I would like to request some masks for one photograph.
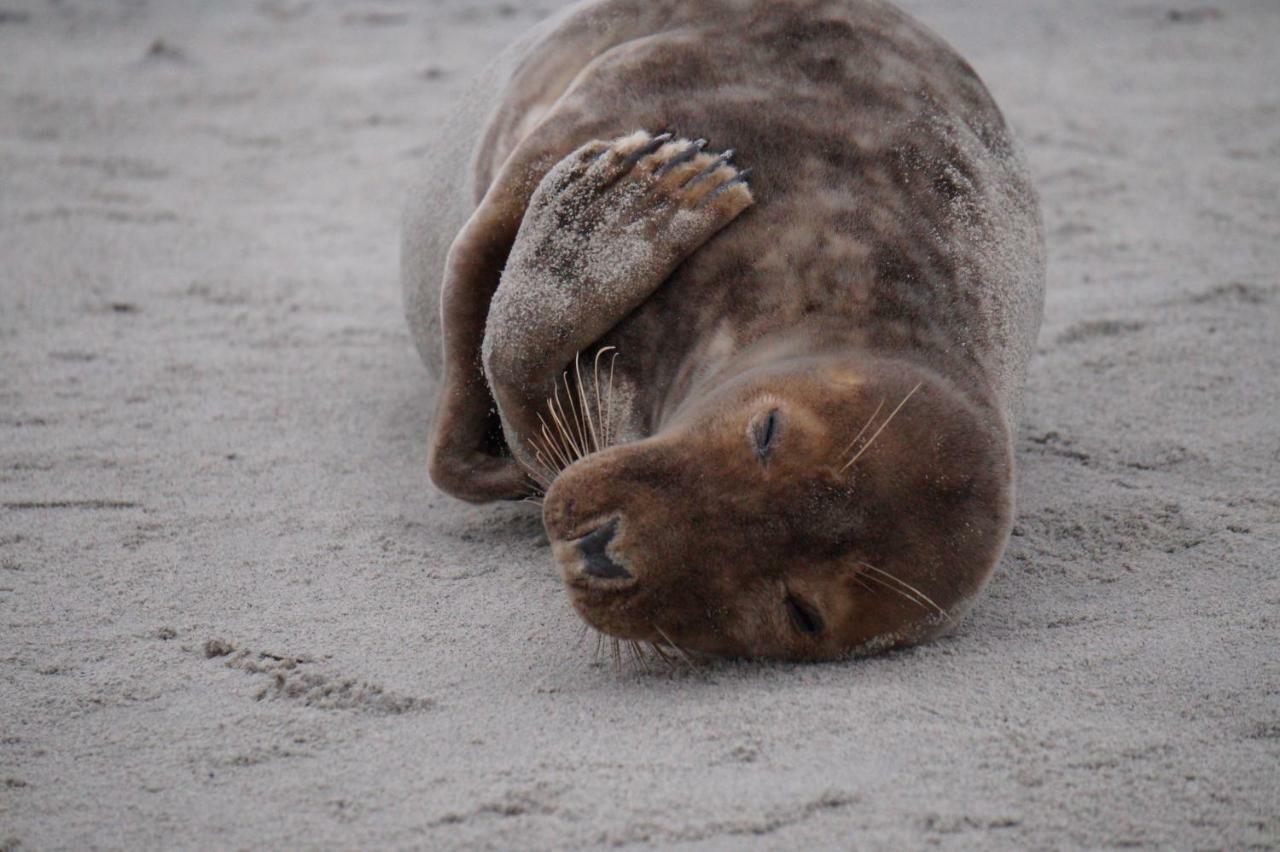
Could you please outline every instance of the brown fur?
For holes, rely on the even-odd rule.
[[[977,593],[1003,550],[1011,519],[1012,471],[1009,431],[1042,300],[1043,262],[1036,202],[998,111],[972,70],[937,38],[887,4],[850,0],[712,0],[700,3],[607,0],[574,8],[514,48],[472,152],[472,209],[446,257],[418,246],[424,215],[409,217],[405,265],[412,325],[425,353],[442,322],[444,375],[432,446],[431,476],[446,490],[473,501],[525,495],[537,414],[576,348],[589,364],[599,347],[616,346],[622,442],[577,462],[558,476],[545,497],[544,519],[576,606],[589,623],[610,634],[712,653],[814,659],[917,641],[945,628]],[[736,163],[752,168],[753,206],[733,210],[660,273],[628,273],[627,300],[585,301],[563,328],[542,317],[543,340],[489,310],[495,292],[554,287],[559,278],[507,257],[539,255],[525,217],[536,192],[559,204],[543,177],[592,140],[617,140],[639,127],[737,149]],[[614,517],[619,521],[608,554],[633,576],[603,583],[584,574],[577,539]],[[752,422],[775,410],[782,430],[766,461],[753,452]],[[879,405],[882,417],[905,398],[904,407],[872,442],[845,449]],[[821,619],[816,635],[797,628],[791,599]],[[423,310],[443,281],[438,320]],[[597,329],[579,341],[574,329]]]

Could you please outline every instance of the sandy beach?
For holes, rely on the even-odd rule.
[[[1021,139],[1041,193],[1049,252],[1048,304],[1017,440],[1020,491],[1013,540],[985,596],[953,636],[924,647],[867,660],[812,666],[731,663],[652,673],[599,658],[562,591],[535,508],[469,506],[435,491],[424,471],[432,386],[403,322],[398,277],[399,211],[433,128],[483,61],[559,2],[4,0],[0,15],[0,849],[471,848],[1275,848],[1280,846],[1280,81],[1280,4],[1267,0],[1206,4],[913,0],[903,5],[955,45],[986,81]]]

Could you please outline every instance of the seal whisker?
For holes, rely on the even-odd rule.
[[[585,455],[576,442],[568,424],[568,418],[559,397],[559,388],[558,383],[555,388],[554,404],[551,413],[561,438],[564,442],[566,453],[570,460],[569,464]]]
[[[926,609],[930,608],[923,601],[901,588],[888,582],[882,577],[870,575],[866,575],[867,579],[875,583],[879,586],[904,598],[916,605]]]
[[[919,382],[906,394],[902,400],[886,418],[866,442],[850,460],[841,468],[841,472],[851,467],[873,443],[899,412],[910,398],[919,390],[923,383]]]
[[[568,370],[564,374],[564,396],[568,401],[568,409],[573,417],[573,433],[576,437],[581,453],[578,458],[583,458],[591,452],[591,446],[585,431],[582,427],[582,415],[577,409],[576,390],[568,381]]]
[[[530,467],[526,467],[525,473],[532,482],[533,493],[540,498],[545,492],[545,475],[539,470]]]
[[[619,353],[615,350],[610,362],[608,392],[608,398],[606,410],[608,417],[606,424],[606,443],[612,445],[612,423],[613,401],[614,375],[614,370],[617,358]]]
[[[550,428],[540,413],[539,420],[542,427],[543,437],[548,451],[552,456],[553,460],[559,464],[558,470],[563,470],[569,463],[567,456],[559,441],[555,439],[551,432]]]
[[[544,492],[549,483],[545,469],[545,464],[542,460],[541,452],[535,452],[535,462],[537,466],[532,468],[529,472],[530,475]]]
[[[873,582],[878,586],[897,595],[922,608],[928,609],[922,602],[911,596],[904,591],[888,583],[884,580],[878,577],[868,575],[867,578]]]
[[[665,664],[669,670],[675,667],[677,660],[666,652],[659,644],[650,642],[648,646],[655,656]]]
[[[588,456],[592,451],[590,431],[587,427],[586,413],[583,409],[581,392],[570,386],[566,374],[566,394],[569,398],[577,427],[577,432],[582,452],[582,457]],[[575,365],[575,374],[577,370]],[[575,400],[575,391],[577,395]]]
[[[540,478],[539,482],[544,492],[554,480],[557,471],[548,460],[543,450],[538,444],[536,436],[530,440],[530,444],[535,448],[533,475]]]
[[[605,417],[600,393],[599,370],[599,365],[600,359],[604,352],[613,347],[605,347],[597,351],[593,364],[593,388],[595,396],[597,417],[600,423],[601,436],[601,440],[607,442],[607,433],[605,430]],[[597,449],[602,449],[602,446],[598,446]]]
[[[664,630],[654,624],[654,629],[663,639],[667,644],[684,662],[688,667],[693,668],[694,664],[692,660],[683,649],[672,640]]]
[[[949,615],[929,597],[917,588],[886,571],[864,562],[860,564],[866,568],[902,587],[915,596],[914,600],[917,604],[926,605],[949,621]],[[905,597],[907,592],[901,592]]]
[[[591,414],[591,407],[583,384],[579,360],[579,356],[575,354],[575,368],[579,398],[579,403],[586,421],[591,441],[591,452],[598,452],[601,448],[601,440],[597,425]]]
[[[884,399],[882,398],[877,406],[863,426],[860,430],[849,443],[840,453],[838,457],[843,458],[852,450],[854,446],[872,424],[884,405]]]
[[[573,445],[577,455],[575,460],[585,457],[588,453],[585,437],[583,433],[581,420],[574,399],[574,393],[570,385],[567,370],[561,374],[564,385],[569,412],[573,419],[566,418],[566,424],[570,429],[571,433],[575,440]]]
[[[633,640],[629,640],[628,645],[631,651],[633,658],[646,673],[652,672],[650,664],[649,658],[644,647],[640,642]]]
[[[531,480],[533,492],[531,496],[535,497],[540,501],[545,495],[546,490],[549,486],[549,481],[538,453],[536,451],[533,463],[524,464],[526,476]]]
[[[534,451],[534,463],[530,468],[530,474],[539,479],[539,483],[545,492],[555,478],[556,470],[552,462],[550,450],[540,443],[539,437],[535,435],[529,438],[528,442]]]
[[[597,449],[603,449],[611,445],[608,417],[611,404],[611,397],[613,365],[613,360],[617,358],[616,346],[606,346],[597,351],[594,361],[593,372],[593,379],[597,410],[597,415],[600,425],[601,444]],[[610,394],[607,407],[602,399],[600,391],[600,382],[599,369],[601,357],[608,351],[615,351],[610,363]]]
[[[545,436],[549,443],[553,444],[558,453],[562,469],[570,464],[573,453],[566,443],[564,427],[557,413],[556,402],[551,398],[547,398],[547,409],[554,428],[553,433],[543,419],[543,426],[547,429]]]
[[[559,383],[555,387],[555,402],[556,408],[553,412],[553,416],[558,415],[556,424],[565,447],[566,455],[571,462],[582,456],[581,450],[575,441],[569,418],[566,412],[565,407],[559,396]]]
[[[874,589],[870,586],[860,577],[855,575],[852,579],[862,588],[869,592],[874,593]]]
[[[611,445],[611,418],[614,366],[618,354],[615,350],[610,362],[607,398],[601,394],[600,360],[604,354],[617,347],[607,346],[598,351],[594,359],[592,376],[595,398],[595,413],[582,375],[580,354],[575,356],[575,377],[571,385],[567,371],[562,374],[567,402],[560,399],[560,381],[555,382],[553,396],[546,399],[546,411],[551,423],[540,411],[537,415],[541,433],[525,439],[533,452],[533,460],[521,460],[526,472],[534,481],[543,497],[560,473],[576,461]]]

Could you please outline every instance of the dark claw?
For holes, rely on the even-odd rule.
[[[628,157],[628,162],[635,163],[657,150],[673,137],[671,133],[662,133],[652,138],[650,142],[646,144]]]
[[[726,163],[735,153],[734,149],[729,149],[719,155],[699,173],[695,175],[685,182],[684,186],[689,187],[713,173],[718,168]]]
[[[698,154],[706,144],[706,139],[699,139],[689,144],[685,149],[662,165],[655,173],[655,177],[662,177],[677,166],[690,160]]]
[[[703,207],[728,190],[732,187],[740,184],[745,185],[749,182],[745,179],[751,173],[752,169],[746,169],[706,194],[698,203],[699,208]]]

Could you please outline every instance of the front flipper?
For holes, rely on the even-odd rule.
[[[428,465],[432,480],[445,492],[472,502],[522,498],[530,492],[530,480],[521,465],[498,449],[500,441],[494,439],[494,405],[479,358],[487,311],[532,189],[521,184],[527,161],[515,157],[504,168],[450,247],[441,288],[441,326],[443,338],[443,376],[432,427]]]
[[[609,142],[593,141],[564,159],[546,175],[531,198],[488,313],[482,349],[485,374],[504,421],[508,439],[537,433],[538,413],[556,377],[577,352],[590,346],[655,291],[679,264],[754,202],[743,173],[729,163],[732,151],[717,155],[702,151],[705,143],[640,132]],[[512,445],[519,458],[523,447]]]

